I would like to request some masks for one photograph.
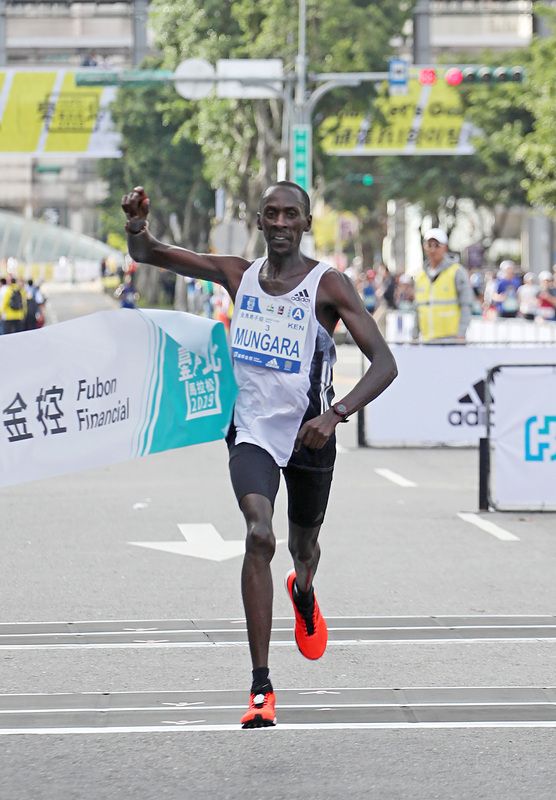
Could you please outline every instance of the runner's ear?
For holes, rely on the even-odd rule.
[[[262,231],[261,216],[260,212],[257,212],[257,229],[261,231]]]
[[[309,232],[311,230],[312,222],[312,216],[313,215],[309,214],[306,219],[307,219],[305,230],[305,232]]]

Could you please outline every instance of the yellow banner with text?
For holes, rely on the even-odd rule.
[[[367,114],[358,111],[341,113],[327,118],[321,123],[320,130],[323,135],[322,144],[326,154],[342,156],[415,155],[468,155],[474,152],[471,138],[479,132],[474,126],[465,121],[460,94],[457,89],[441,81],[431,85],[422,86],[416,78],[408,81],[408,91],[406,95],[390,96],[382,95],[375,100],[373,107]]]
[[[96,158],[112,158],[121,156],[120,136],[114,129],[109,107],[115,96],[115,87],[87,87],[75,86],[75,71],[63,69],[0,69],[0,156],[60,157],[65,156]]]

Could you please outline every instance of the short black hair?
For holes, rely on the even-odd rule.
[[[311,212],[310,198],[307,192],[299,185],[293,181],[283,180],[270,184],[264,192],[261,198],[261,206],[262,204],[262,199],[268,191],[270,189],[274,187],[280,187],[280,186],[296,190],[299,192],[302,198],[302,202],[305,215],[309,216]]]

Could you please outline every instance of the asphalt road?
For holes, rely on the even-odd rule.
[[[196,531],[230,542],[243,539],[242,523],[229,483],[223,442],[175,451],[107,468],[0,490],[3,554],[2,602],[0,606],[0,797],[35,800],[127,798],[308,798],[332,800],[350,795],[381,800],[553,799],[556,780],[556,611],[554,514],[478,514],[514,538],[502,538],[477,526],[477,505],[477,454],[470,450],[382,450],[357,448],[354,422],[340,427],[340,448],[329,512],[321,536],[323,554],[315,586],[331,630],[330,645],[321,662],[305,662],[293,645],[291,609],[281,581],[291,564],[285,544],[279,544],[274,562],[275,613],[271,668],[278,701],[278,728],[241,732],[237,723],[247,698],[250,669],[239,586],[240,554],[219,562],[184,554]],[[93,289],[49,292],[51,315],[57,320],[113,305]],[[337,391],[345,392],[357,377],[361,362],[354,347],[342,346],[336,376]],[[286,539],[285,498],[281,489],[275,513],[276,537]]]

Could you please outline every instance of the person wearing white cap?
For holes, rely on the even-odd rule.
[[[420,339],[424,343],[437,343],[457,341],[464,342],[466,330],[469,324],[472,313],[473,295],[467,272],[448,251],[448,237],[445,231],[439,228],[431,228],[423,235],[423,247],[425,258],[424,268],[417,276],[415,282],[415,298],[417,310],[414,332],[414,340]]]

